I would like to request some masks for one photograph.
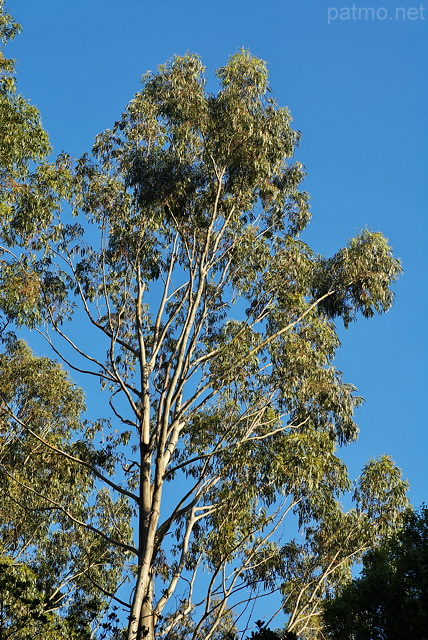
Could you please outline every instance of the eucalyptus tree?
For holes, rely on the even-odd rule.
[[[129,563],[129,593],[107,591],[127,607],[127,640],[234,637],[244,626],[246,606],[262,594],[281,589],[292,632],[309,639],[319,633],[321,601],[326,592],[347,579],[352,561],[395,527],[407,506],[406,485],[389,457],[368,463],[354,491],[355,506],[345,513],[339,500],[352,486],[336,448],[356,440],[358,430],[352,415],[361,400],[332,363],[339,344],[334,321],[341,318],[346,326],[360,313],[365,317],[389,310],[394,296],[389,287],[402,270],[381,233],[364,230],[329,259],[315,254],[299,237],[310,219],[307,194],[299,188],[304,175],[302,164],[292,159],[300,135],[291,128],[291,115],[270,97],[265,63],[240,50],[217,73],[220,85],[217,94],[206,92],[203,65],[196,55],[179,56],[143,78],[143,85],[112,129],[98,135],[92,153],[75,160],[63,153],[56,162],[39,166],[2,221],[4,275],[1,282],[3,311],[13,322],[37,329],[70,370],[99,382],[103,391],[87,385],[101,419],[92,432],[94,447],[108,437],[108,474],[94,454],[88,462],[85,436],[81,453],[62,449],[64,459],[93,473],[95,494],[103,483],[114,503],[133,510],[135,529],[131,540],[127,527],[110,526],[107,543]],[[96,535],[97,523],[69,514],[73,528]],[[55,509],[54,499],[44,491],[43,499]],[[16,296],[16,281],[29,283]],[[15,258],[10,247],[20,246],[21,254]],[[302,538],[292,539],[297,525]]]

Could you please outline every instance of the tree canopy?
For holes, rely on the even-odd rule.
[[[242,49],[217,72],[219,91],[207,92],[203,63],[196,54],[176,57],[143,79],[143,85],[114,126],[97,137],[92,152],[76,160],[63,153],[53,162],[42,161],[26,176],[21,165],[46,153],[47,143],[4,165],[9,177],[20,170],[18,187],[7,177],[0,214],[0,307],[9,324],[38,331],[68,370],[88,379],[87,396],[96,397],[97,420],[82,420],[83,399],[58,365],[32,355],[22,343],[13,344],[3,357],[1,405],[5,449],[19,445],[11,471],[3,460],[1,468],[12,502],[24,490],[31,497],[18,516],[34,513],[40,523],[48,512],[43,539],[29,542],[29,554],[49,553],[49,572],[57,559],[48,546],[55,535],[69,535],[74,543],[62,545],[58,560],[69,576],[58,588],[62,598],[82,598],[75,611],[85,611],[85,599],[98,592],[95,617],[87,619],[93,633],[101,634],[106,601],[123,608],[128,622],[122,636],[128,640],[235,637],[247,631],[248,604],[263,594],[279,591],[289,617],[288,632],[307,639],[321,637],[323,597],[347,580],[353,562],[398,526],[407,507],[406,484],[389,456],[369,461],[353,486],[337,447],[353,442],[359,433],[352,414],[362,400],[333,364],[339,344],[335,320],[349,324],[359,313],[366,317],[389,310],[394,297],[390,288],[402,269],[382,234],[365,229],[329,259],[318,255],[299,237],[310,219],[307,194],[301,189],[304,167],[292,158],[300,136],[291,126],[291,115],[270,97],[266,64]],[[340,500],[350,491],[355,504],[345,511]],[[21,125],[40,131],[28,111]],[[28,364],[28,379],[18,372],[20,358]],[[46,475],[54,478],[52,492],[46,485]]]

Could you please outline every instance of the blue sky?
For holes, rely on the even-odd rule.
[[[389,452],[411,483],[410,497],[415,506],[428,499],[426,461],[428,439],[426,410],[427,360],[426,319],[428,315],[426,288],[428,265],[427,179],[428,105],[427,75],[428,7],[415,0],[352,1],[346,0],[218,0],[214,3],[207,0],[10,0],[6,6],[25,29],[5,53],[17,58],[19,90],[39,108],[56,153],[65,150],[76,156],[90,149],[95,135],[113,124],[140,85],[140,77],[147,69],[153,70],[171,56],[189,51],[200,53],[212,83],[215,70],[242,45],[268,62],[273,95],[291,110],[295,127],[302,132],[302,142],[295,157],[305,165],[308,175],[304,186],[311,195],[313,220],[303,237],[316,252],[334,254],[351,236],[364,227],[385,233],[403,263],[404,273],[396,287],[396,305],[387,315],[368,321],[362,319],[341,334],[343,346],[336,361],[346,380],[355,384],[367,402],[356,414],[361,430],[360,441],[343,452],[354,477],[367,459]]]

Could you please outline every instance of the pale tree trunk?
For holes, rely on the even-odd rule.
[[[132,605],[130,621],[128,628],[127,640],[155,640],[154,627],[153,596],[151,581],[147,581],[141,567]]]
[[[139,563],[137,580],[131,609],[130,620],[128,628],[127,640],[154,640],[153,582],[152,569],[154,550],[154,534],[156,530],[157,522],[157,518],[150,517],[151,508],[150,499],[150,490],[147,494],[143,488],[148,485],[145,480],[142,484],[142,506],[140,512],[139,555]],[[146,504],[144,498],[148,500]]]

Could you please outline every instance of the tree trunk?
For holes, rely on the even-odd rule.
[[[130,619],[128,627],[127,640],[155,640],[154,629],[153,597],[151,581],[147,579],[147,572],[140,566],[139,574],[131,610]]]

